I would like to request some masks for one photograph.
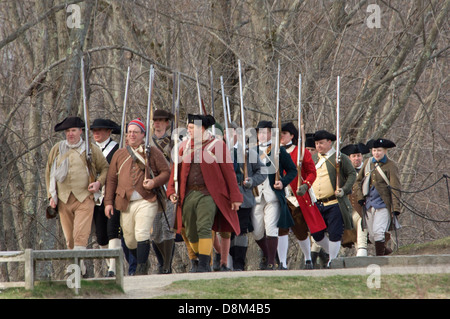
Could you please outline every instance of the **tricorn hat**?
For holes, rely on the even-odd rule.
[[[297,129],[292,122],[289,122],[283,125],[281,130],[284,131],[286,131],[295,136],[293,138],[293,143],[295,143],[296,145],[298,138],[298,134],[299,134]]]
[[[90,129],[99,129],[103,128],[108,129],[112,129],[112,134],[120,134],[121,132],[120,126],[116,123],[113,121],[109,119],[105,119],[97,118],[99,119],[95,119],[90,127]]]
[[[256,129],[267,128],[273,129],[273,125],[271,121],[267,121],[263,120],[259,122],[258,123]]]
[[[365,154],[369,153],[370,150],[369,149],[365,144],[361,143],[356,143],[358,144],[351,144],[347,145],[341,149],[341,152],[347,155],[348,156],[352,154],[356,154],[358,153]]]
[[[314,140],[317,141],[321,140],[326,139],[333,141],[337,140],[336,139],[336,135],[333,134],[325,130],[318,130],[320,131],[316,131],[314,135]]]
[[[175,116],[171,113],[165,110],[161,109],[156,109],[158,110],[155,110],[153,115],[153,119],[165,119],[172,120],[174,117]]]
[[[312,133],[306,133],[305,147],[315,148],[316,147],[315,144],[314,135],[316,134]]]
[[[387,139],[380,138],[373,141],[372,147],[375,148],[387,148],[385,149],[396,147],[396,144],[393,142]]]
[[[206,128],[216,123],[214,117],[210,115],[192,114],[188,114],[188,124],[197,124],[194,122],[201,121],[201,125]]]
[[[84,128],[85,124],[83,120],[81,118],[73,116],[69,117],[67,117],[61,122],[57,124],[56,124],[54,128],[55,132],[63,131],[70,128]]]

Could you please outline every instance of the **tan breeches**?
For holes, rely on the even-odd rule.
[[[93,195],[87,197],[83,202],[79,202],[72,193],[71,193],[66,204],[59,200],[58,209],[61,224],[64,234],[66,240],[67,248],[72,249],[76,246],[87,247],[88,241],[91,231],[94,208],[95,204],[93,199]]]

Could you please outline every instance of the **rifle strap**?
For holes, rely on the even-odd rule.
[[[167,152],[166,147],[170,144],[171,140],[172,139],[168,136],[164,136],[166,137],[159,139],[154,138],[156,137],[152,137],[154,143],[163,154],[167,161],[170,162],[170,154]]]
[[[145,170],[145,164],[146,164],[145,160],[139,152],[135,150],[128,145],[127,144],[126,148],[131,157],[134,162],[136,162],[140,169]],[[138,150],[142,149],[141,145],[138,149]]]

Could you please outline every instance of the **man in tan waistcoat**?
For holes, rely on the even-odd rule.
[[[106,217],[110,217],[114,212],[114,208],[120,211],[120,221],[126,245],[137,260],[136,275],[146,275],[149,267],[148,259],[150,248],[150,234],[156,214],[161,214],[155,191],[169,181],[170,169],[161,151],[156,146],[151,146],[149,162],[146,158],[144,141],[146,132],[146,128],[140,119],[134,119],[127,125],[127,147],[117,150],[114,154],[109,167],[104,200]],[[145,177],[145,171],[151,169],[155,177],[151,179]]]
[[[100,149],[96,146],[90,146],[92,167],[96,178],[95,182],[90,183],[86,157],[86,144],[82,137],[84,124],[83,120],[78,117],[68,117],[54,127],[56,132],[64,131],[66,139],[53,146],[49,154],[46,169],[46,178],[47,194],[50,202],[50,206],[58,211],[68,250],[69,249],[85,249],[90,235],[94,208],[94,194],[98,192],[105,183],[108,168],[108,164]],[[82,273],[86,272],[82,265]]]

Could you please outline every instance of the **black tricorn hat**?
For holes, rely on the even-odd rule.
[[[73,117],[68,117],[66,118],[61,122],[57,124],[56,124],[54,128],[55,132],[63,131],[70,128],[84,128],[85,124],[83,120],[82,119],[78,117],[72,116]]]
[[[360,153],[362,154],[366,154],[370,152],[369,148],[364,144],[363,143],[359,143],[355,144],[351,144],[344,146],[340,151],[348,156],[352,154],[356,154]]]
[[[155,110],[153,115],[153,119],[167,119],[172,120],[174,117],[175,116],[171,113],[165,110],[161,109],[156,109],[158,110]]]
[[[316,147],[315,144],[314,135],[316,134],[312,133],[306,133],[305,147],[315,148]]]
[[[318,130],[320,131],[316,131],[314,135],[314,140],[317,141],[321,140],[326,139],[333,141],[337,140],[336,139],[336,135],[333,134],[325,130]]]
[[[371,140],[367,141],[366,145],[369,149],[373,148],[373,142],[376,140],[373,139],[369,139]]]
[[[101,128],[112,129],[112,134],[120,134],[121,132],[120,126],[116,123],[113,121],[109,119],[102,119],[98,118],[100,119],[95,119],[91,126],[90,125],[90,129],[99,129]]]
[[[296,140],[298,139],[298,131],[294,124],[291,122],[285,123],[282,127],[281,131],[286,131],[295,136],[294,137],[293,139]]]
[[[193,124],[195,124],[196,121],[201,121],[203,127],[207,128],[212,125],[216,123],[214,117],[210,115],[192,114],[188,114],[188,123]]]
[[[393,142],[387,139],[380,138],[373,141],[373,143],[372,147],[375,148],[387,148],[385,149],[396,147],[396,144]]]
[[[259,122],[258,123],[256,129],[267,128],[273,129],[273,125],[271,121],[267,121],[263,120]]]

